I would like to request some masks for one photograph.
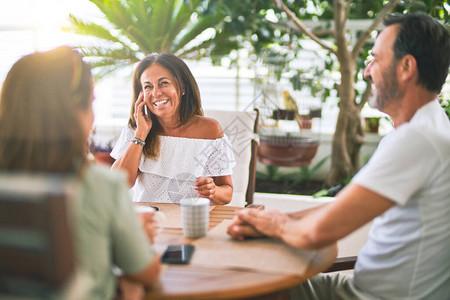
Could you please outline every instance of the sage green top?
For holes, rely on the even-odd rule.
[[[154,258],[154,253],[144,233],[133,209],[126,183],[125,174],[120,173],[98,165],[90,165],[84,175],[81,183],[77,187],[74,197],[76,208],[75,222],[77,254],[81,271],[90,278],[91,286],[88,299],[112,299],[115,290],[116,278],[112,271],[113,266],[117,266],[125,273],[136,273],[142,271]]]

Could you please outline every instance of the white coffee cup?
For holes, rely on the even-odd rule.
[[[207,234],[209,227],[209,210],[210,200],[206,198],[196,197],[192,198],[185,198],[180,201],[182,222],[183,230],[185,236],[189,238],[197,238],[205,236]]]
[[[156,211],[156,209],[155,208],[151,206],[141,205],[134,204],[133,206],[136,213],[139,216],[141,223],[144,223],[145,217],[146,219],[146,214],[154,213],[154,217],[156,221],[158,229],[157,234],[161,233],[165,226],[166,221],[166,217],[164,213],[160,211]]]

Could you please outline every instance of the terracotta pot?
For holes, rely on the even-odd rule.
[[[302,130],[305,129],[311,129],[312,127],[312,118],[308,115],[297,115],[297,122],[299,126]]]
[[[111,157],[109,152],[95,152],[97,153],[93,153],[95,160],[98,163],[107,165],[111,166],[115,161],[115,159]]]
[[[293,166],[291,167],[305,166],[309,165],[316,154],[319,144],[319,139],[302,137],[282,136],[266,136],[262,135],[260,138],[260,144],[258,147],[258,160],[262,163],[273,166]]]

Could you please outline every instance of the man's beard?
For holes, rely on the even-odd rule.
[[[394,62],[393,64],[383,75],[384,80],[376,86],[376,93],[369,100],[369,106],[384,112],[385,107],[400,97],[402,93],[399,89],[398,83],[396,75],[396,63]]]

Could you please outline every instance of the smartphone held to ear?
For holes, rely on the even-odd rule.
[[[184,245],[174,245],[168,246],[161,259],[162,263],[175,264],[188,264],[192,256],[195,249],[194,245],[190,245],[186,244]]]
[[[144,114],[145,116],[149,116],[149,109],[147,105],[145,103],[144,106]]]

